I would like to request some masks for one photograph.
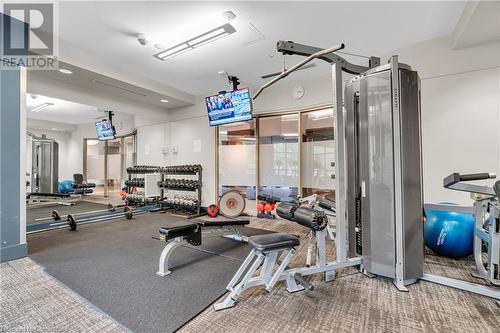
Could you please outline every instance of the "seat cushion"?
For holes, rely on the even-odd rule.
[[[159,229],[160,234],[164,235],[167,241],[168,240],[177,237],[187,236],[195,232],[197,225],[195,224],[185,224],[187,225],[183,225],[168,227],[163,227]]]
[[[267,251],[289,248],[300,245],[299,239],[295,236],[291,235],[287,233],[274,233],[270,234],[267,234],[248,237],[248,241],[249,245],[255,249],[262,252]]]

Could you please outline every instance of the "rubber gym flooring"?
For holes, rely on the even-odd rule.
[[[315,291],[288,294],[280,282],[270,294],[257,287],[244,292],[236,307],[216,313],[209,307],[182,327],[179,332],[391,332],[499,332],[500,322],[500,308],[489,298],[423,281],[409,287],[410,293],[399,293],[388,279],[378,278],[371,279],[353,270],[340,270],[335,281],[328,283],[323,282],[320,275],[309,277],[315,286]],[[0,330],[8,331],[83,332],[122,332],[127,330],[112,318],[99,310],[96,302],[90,303],[55,279],[29,258],[0,264]],[[456,261],[440,257],[428,252],[426,256],[426,272],[480,282],[470,276],[473,262],[471,257]],[[253,219],[250,225],[255,228],[287,232],[300,235],[301,242],[291,266],[301,266],[305,260],[307,245],[307,230],[293,223],[277,220],[273,221]],[[120,285],[122,278],[113,289],[119,294],[115,297],[118,302],[125,303],[135,301],[128,296],[130,284]],[[208,285],[208,273],[189,293],[195,293]],[[79,283],[89,283],[91,288],[94,277],[84,274]],[[163,321],[166,314],[157,312],[148,320]],[[328,256],[331,260],[335,252],[334,246],[328,241]],[[125,272],[127,279],[140,277],[144,274],[137,272],[131,276]],[[140,317],[143,302],[134,305]],[[137,237],[143,239],[149,232],[140,231]],[[103,286],[94,286],[96,293],[102,292]],[[98,224],[81,227],[79,233],[88,227],[95,228]],[[60,230],[61,235],[58,239],[66,239],[67,234]],[[149,306],[163,306],[161,302],[154,304],[154,299]],[[88,240],[81,239],[82,244],[89,244]],[[72,246],[65,245],[65,250],[70,250]],[[104,275],[110,268],[103,267]],[[104,222],[102,226],[117,222]],[[59,243],[53,243],[51,247],[57,247]],[[180,302],[174,306],[184,306]],[[79,249],[83,245],[74,245]],[[89,236],[96,237],[89,231]]]
[[[153,239],[152,236],[157,237],[159,227],[185,222],[184,218],[159,213],[146,213],[130,220],[122,219],[79,226],[75,233],[64,229],[28,235],[29,256],[44,267],[47,272],[130,330],[137,332],[172,332],[188,321],[225,293],[227,283],[249,252],[248,245],[219,237],[204,239],[201,248],[219,254],[215,255],[200,251],[186,246],[178,248],[171,258],[173,273],[165,277],[157,277],[158,259],[166,242]],[[261,230],[248,228],[249,235],[268,232]]]
[[[49,220],[41,221],[36,221],[36,219],[51,217],[52,211],[57,210],[60,215],[64,215],[71,214],[87,212],[91,211],[107,209],[107,204],[102,204],[81,200],[74,203],[76,204],[71,206],[63,205],[56,205],[37,207],[33,207],[26,210],[26,223],[31,224],[43,222],[49,222]]]

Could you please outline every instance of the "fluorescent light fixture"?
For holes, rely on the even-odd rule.
[[[170,101],[167,99],[161,99],[160,102],[164,103],[168,103]]]
[[[154,55],[157,58],[161,60],[166,60],[203,45],[236,32],[236,29],[230,24],[228,23],[221,26],[211,30],[170,48]]]
[[[256,138],[247,137],[243,137],[239,139],[242,141],[256,141]]]
[[[298,134],[296,133],[283,133],[282,136],[285,137],[298,137]]]
[[[72,74],[74,73],[70,70],[62,68],[60,68],[59,71],[60,72],[64,74],[69,74],[67,75]]]
[[[51,103],[46,102],[46,103],[41,104],[31,109],[31,112],[38,112],[47,107],[52,106],[55,104]]]

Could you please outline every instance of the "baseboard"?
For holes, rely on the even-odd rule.
[[[27,256],[27,244],[25,243],[23,244],[19,244],[0,248],[0,263],[1,263],[17,259],[22,258]]]

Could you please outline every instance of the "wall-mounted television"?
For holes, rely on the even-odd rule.
[[[244,88],[233,91],[207,97],[205,99],[209,120],[210,126],[214,126],[237,122],[251,120],[252,118],[252,106],[249,89],[248,88]]]
[[[108,120],[104,119],[100,121],[95,123],[97,134],[98,134],[98,138],[100,141],[109,140],[115,139],[115,131],[113,126],[110,120]]]

